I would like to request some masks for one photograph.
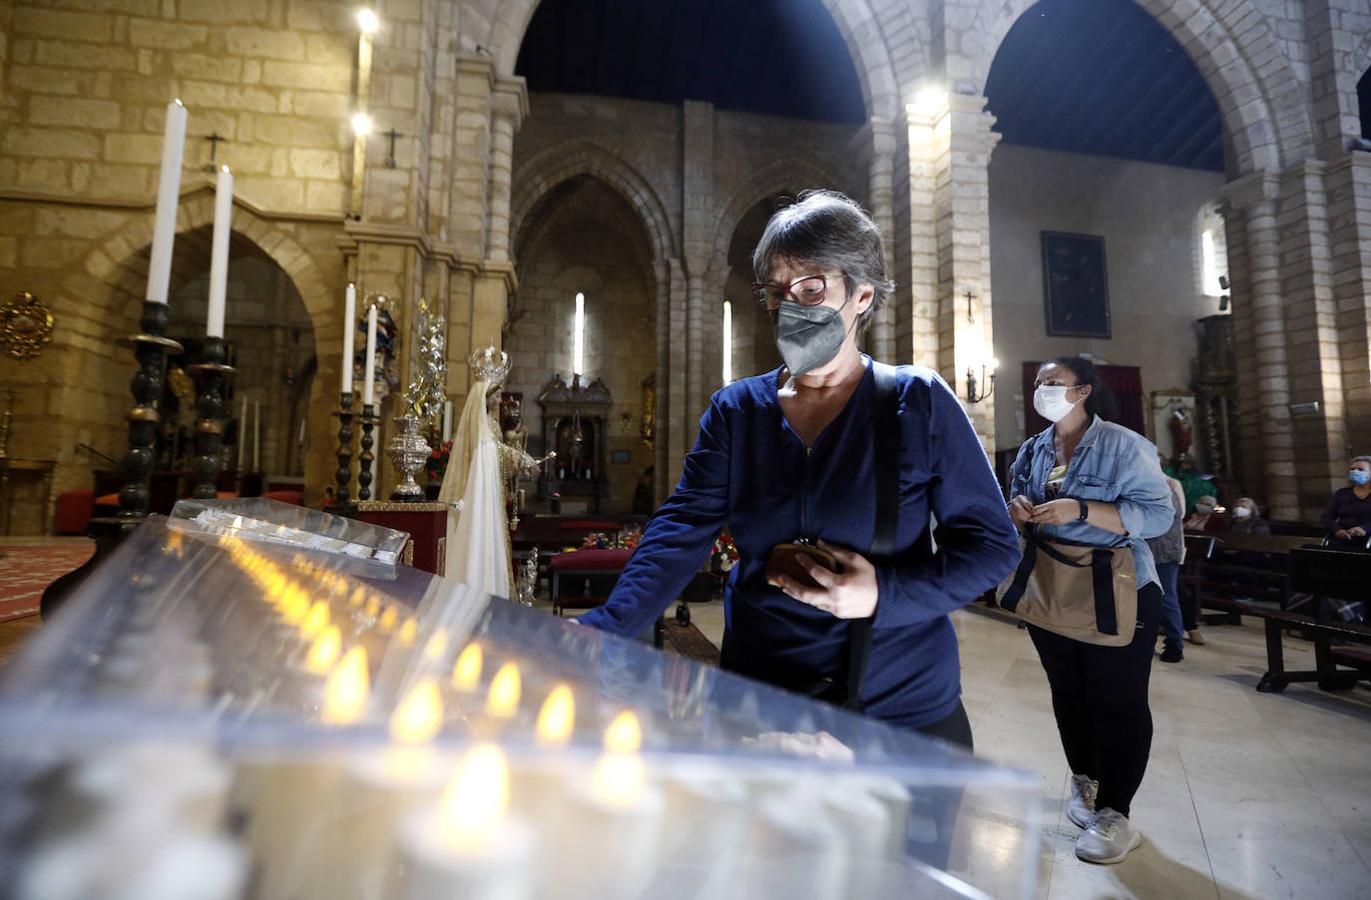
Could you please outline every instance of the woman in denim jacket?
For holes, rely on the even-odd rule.
[[[1078,641],[1029,625],[1030,634],[1048,677],[1061,740],[1073,775],[1068,817],[1083,830],[1075,846],[1078,857],[1091,863],[1117,863],[1142,840],[1128,819],[1131,801],[1146,770],[1152,733],[1147,683],[1161,614],[1162,590],[1147,539],[1166,533],[1173,520],[1172,500],[1153,444],[1131,430],[1108,421],[1110,399],[1095,365],[1082,357],[1061,357],[1045,363],[1037,373],[1034,408],[1055,424],[1024,443],[1011,470],[1010,514],[1019,527],[1032,522],[1050,540],[1091,546],[1132,548],[1138,588],[1138,618],[1133,642],[1124,647],[1106,647]]]

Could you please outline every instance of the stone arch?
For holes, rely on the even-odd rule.
[[[588,139],[577,139],[545,150],[517,166],[511,206],[510,232],[516,242],[528,216],[540,199],[559,184],[577,175],[591,175],[618,191],[639,214],[652,242],[655,259],[666,259],[676,255],[674,249],[677,245],[665,204],[647,179],[631,165],[607,149]]]
[[[741,186],[737,188],[724,206],[718,212],[718,225],[715,237],[713,258],[717,261],[725,259],[735,230],[745,214],[759,202],[786,189],[795,187],[797,182],[849,191],[850,187],[815,161],[802,157],[790,156],[773,160],[754,171]]]
[[[869,116],[894,119],[901,107],[900,86],[926,67],[926,25],[919,26],[906,4],[874,4],[868,0],[821,0],[841,33],[857,70]],[[512,74],[523,37],[540,0],[478,0],[473,6],[485,7],[476,12],[476,18],[490,23],[485,47],[492,53],[498,73]]]
[[[233,230],[252,241],[292,279],[309,313],[317,335],[334,330],[341,339],[341,323],[337,322],[327,279],[300,244],[239,198],[235,198]],[[92,308],[106,310],[106,321],[115,310],[109,309],[108,292],[130,258],[152,242],[152,219],[148,216],[139,216],[104,239],[85,256],[63,283],[62,292],[67,298],[90,303]],[[178,211],[177,234],[214,224],[214,193],[210,187],[182,196]]]
[[[1133,0],[1165,27],[1188,53],[1216,97],[1237,156],[1230,166],[1236,176],[1258,170],[1279,170],[1285,162],[1305,158],[1313,153],[1313,130],[1297,78],[1264,16],[1253,14],[1247,5],[1222,3],[1215,0]],[[970,47],[972,72],[977,88],[983,90],[993,59],[1009,30],[1038,0],[983,0],[967,33],[976,41]],[[1287,110],[1300,110],[1298,115],[1285,114]]]

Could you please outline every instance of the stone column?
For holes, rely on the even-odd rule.
[[[677,465],[694,441],[699,419],[709,395],[705,366],[708,355],[705,348],[706,287],[713,250],[714,233],[717,223],[713,193],[714,165],[714,112],[711,103],[685,101],[682,114],[682,216],[687,318],[684,332],[673,329],[674,340],[684,340],[687,346],[685,400],[680,427],[684,436],[682,456],[672,456]]]
[[[938,371],[963,399],[966,395],[966,374],[972,372],[978,383],[978,393],[988,389],[989,361],[994,357],[989,252],[989,193],[988,164],[999,135],[991,130],[995,119],[985,111],[986,98],[952,93],[942,111],[926,110],[924,121],[933,121],[929,141],[923,148],[933,171],[932,209],[936,236]],[[965,405],[986,451],[995,449],[994,397]],[[911,162],[915,150],[911,131]]]
[[[1300,514],[1295,484],[1296,468],[1290,407],[1289,374],[1282,302],[1276,210],[1278,187],[1275,176],[1259,171],[1228,185],[1224,193],[1231,214],[1241,217],[1245,245],[1238,253],[1245,259],[1244,281],[1234,283],[1235,312],[1239,304],[1249,304],[1255,384],[1241,384],[1240,389],[1255,390],[1257,411],[1260,422],[1260,456],[1268,515],[1277,518],[1295,518]],[[1245,445],[1244,457],[1252,453]]]
[[[659,401],[659,408],[665,408],[666,414],[659,422],[659,440],[665,440],[667,449],[664,477],[669,490],[679,478],[684,457],[694,439],[695,429],[698,425],[698,410],[695,423],[691,424],[687,388],[687,341],[683,339],[687,328],[687,291],[684,267],[679,259],[673,257],[667,261],[667,295],[665,305],[669,331],[665,346],[665,363],[658,373],[657,391],[664,392],[665,402]]]
[[[1328,163],[1325,177],[1332,291],[1345,408],[1346,440],[1353,456],[1371,452],[1371,154],[1355,151]]]
[[[513,136],[529,110],[525,80],[521,78],[501,78],[496,81],[492,102],[491,139],[488,180],[487,259],[505,261],[510,258],[510,197],[512,185]]]
[[[897,142],[894,126],[886,120],[873,117],[854,139],[852,146],[866,165],[868,173],[868,209],[881,232],[888,277],[895,279],[896,265],[894,195]],[[896,351],[895,324],[897,319],[896,298],[892,295],[872,323],[867,338],[867,350],[876,358],[893,364],[899,362]]]

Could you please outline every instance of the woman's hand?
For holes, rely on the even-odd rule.
[[[1015,525],[1021,527],[1031,520],[1034,508],[1030,499],[1023,495],[1018,495],[1011,500],[1008,506],[1009,513]]]
[[[1345,541],[1350,540],[1351,536],[1349,531],[1345,529],[1339,529],[1333,535],[1336,540]]]
[[[844,570],[841,574],[833,572],[803,554],[797,555],[797,561],[820,587],[805,586],[788,577],[781,576],[777,580],[782,591],[792,598],[829,613],[840,619],[856,619],[871,616],[877,606],[878,588],[875,569],[872,563],[860,554],[819,541],[819,546],[833,554]]]
[[[1029,521],[1038,525],[1064,525],[1078,521],[1080,512],[1080,504],[1076,499],[1068,498],[1062,498],[1037,505],[1032,508]]]
[[[1367,535],[1365,529],[1360,526],[1356,526],[1347,530],[1347,534],[1351,537],[1356,538],[1363,538]]]

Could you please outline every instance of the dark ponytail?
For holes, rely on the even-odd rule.
[[[1098,368],[1092,361],[1081,356],[1059,356],[1049,360],[1042,365],[1057,365],[1071,370],[1076,377],[1079,385],[1091,385],[1092,392],[1085,402],[1085,410],[1088,416],[1098,416],[1106,421],[1117,422],[1117,410],[1114,395],[1104,382]]]

